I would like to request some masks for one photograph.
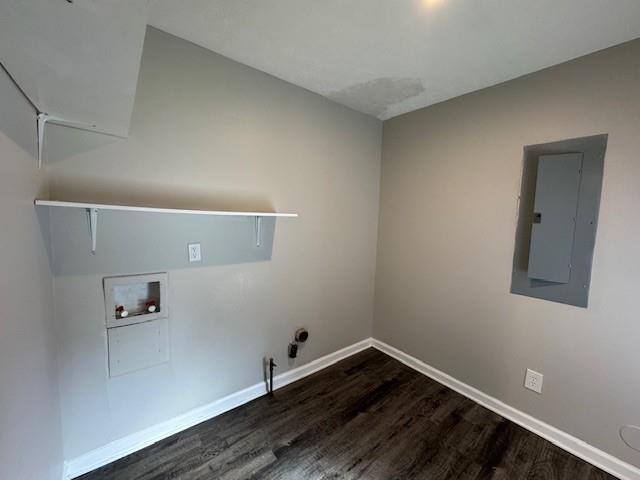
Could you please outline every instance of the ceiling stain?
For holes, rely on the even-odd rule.
[[[419,79],[405,78],[393,78],[385,77],[350,86],[338,91],[330,93],[328,97],[335,101],[346,105],[354,109],[374,116],[380,118],[384,117],[390,107],[404,100],[418,95],[425,91],[425,88]]]

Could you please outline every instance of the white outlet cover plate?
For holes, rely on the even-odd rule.
[[[201,253],[201,247],[200,243],[190,243],[192,244],[188,244],[188,251],[189,261],[192,262],[198,262],[202,260]]]
[[[537,372],[527,368],[525,379],[525,383],[524,384],[525,388],[529,389],[539,394],[543,393],[542,392],[543,380],[543,374]]]

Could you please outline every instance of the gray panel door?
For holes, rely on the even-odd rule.
[[[529,257],[528,274],[529,278],[558,283],[568,283],[570,279],[572,254],[573,250],[577,209],[582,167],[582,152],[556,155],[545,155],[539,157],[535,196],[534,211]]]

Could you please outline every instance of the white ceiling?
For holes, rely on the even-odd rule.
[[[154,0],[150,12],[150,24],[238,61],[382,119],[388,118],[584,55],[640,36],[640,0],[261,0]]]
[[[179,0],[17,0],[0,0],[0,59],[39,110],[116,135],[127,135],[132,111],[147,19],[152,25],[366,113],[385,119],[632,39],[640,36],[640,0]]]
[[[0,60],[39,110],[75,123],[80,123],[96,130],[122,136],[127,136],[135,94],[140,60],[146,27],[148,4],[147,0],[74,0],[73,4],[64,0],[0,0]]]

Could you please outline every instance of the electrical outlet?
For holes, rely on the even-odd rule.
[[[524,384],[525,388],[529,389],[539,394],[543,393],[542,392],[543,380],[543,374],[537,372],[527,368],[526,373],[525,380]]]
[[[201,247],[200,243],[195,243],[191,244],[188,244],[188,253],[189,261],[192,262],[199,262],[202,260],[201,253]]]

